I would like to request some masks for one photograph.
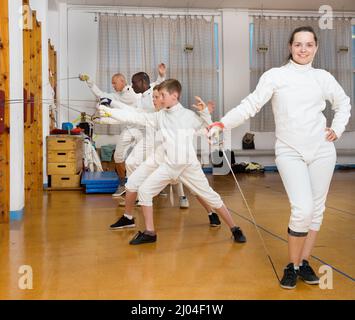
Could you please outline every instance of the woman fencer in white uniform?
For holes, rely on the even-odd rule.
[[[270,69],[262,75],[254,92],[247,96],[240,104],[225,115],[220,121],[210,125],[209,138],[215,138],[224,128],[229,129],[240,125],[258,112],[271,97],[275,123],[276,142],[275,146],[276,164],[288,196],[291,207],[291,213],[288,230],[289,263],[284,270],[284,274],[280,284],[285,289],[295,289],[298,277],[309,284],[319,284],[319,279],[311,267],[308,261],[315,243],[316,237],[322,222],[326,199],[336,162],[336,151],[333,142],[341,137],[350,116],[350,100],[334,77],[328,71],[313,68],[312,63],[318,48],[317,36],[311,27],[301,27],[294,30],[289,41],[290,54],[288,63],[282,67]],[[330,129],[326,127],[326,119],[322,112],[326,107],[326,101],[330,102],[335,113]]]

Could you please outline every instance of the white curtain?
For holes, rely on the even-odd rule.
[[[148,17],[140,15],[135,16],[123,15],[99,14],[99,45],[97,75],[98,85],[105,90],[111,91],[111,78],[113,74],[119,72],[125,75],[129,84],[133,73],[144,71],[150,76],[152,83],[157,77],[157,67],[160,62],[164,62],[167,67],[167,78],[176,78],[181,82],[183,89],[181,101],[184,106],[190,107],[194,101],[194,96],[199,95],[205,100],[216,100],[217,92],[217,76],[214,40],[214,17],[198,17],[188,16],[166,17],[158,16]],[[193,52],[185,52],[185,45],[193,45]]]
[[[288,47],[289,37],[294,29],[301,26],[312,26],[317,35],[319,47],[312,67],[324,69],[333,74],[352,101],[352,115],[354,108],[353,76],[352,71],[352,42],[351,19],[347,18],[337,18],[333,20],[333,29],[320,29],[318,23],[318,18],[305,18],[283,17],[272,18],[268,17],[254,17],[253,45],[251,67],[251,76],[250,80],[251,90],[255,89],[258,80],[262,73],[273,67],[278,67],[286,63],[289,52]],[[252,120],[251,118],[251,130],[258,132],[274,131],[275,127],[270,100]],[[330,126],[333,115],[332,109],[328,106],[324,112]],[[355,131],[355,117],[352,116],[347,127],[348,131]],[[267,53],[259,53],[257,49],[259,45],[265,45],[269,47]],[[339,46],[346,46],[349,48],[348,52],[338,52]]]

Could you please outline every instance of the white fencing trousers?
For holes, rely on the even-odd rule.
[[[138,192],[139,186],[150,176],[148,175],[152,174],[159,166],[160,165],[151,161],[154,161],[151,156],[150,161],[146,161],[142,163],[139,167],[132,172],[128,178],[125,188],[129,191],[134,192]],[[177,189],[177,193],[179,197],[184,197],[185,193],[183,188],[183,184],[179,181],[176,183],[175,181],[174,185]]]
[[[210,186],[200,164],[195,164],[186,166],[179,175],[179,180],[195,194],[199,196],[203,199],[213,208],[217,209],[223,207],[223,202],[221,198]],[[153,197],[159,194],[167,185],[176,181],[172,177],[176,175],[173,169],[163,163],[155,169],[144,181],[142,185],[138,189],[138,197],[140,205],[148,206],[152,206],[152,201]],[[135,171],[132,175],[136,173]]]
[[[130,127],[128,128],[124,128],[121,133],[121,134],[117,136],[116,145],[114,156],[114,159],[115,163],[121,163],[125,161],[131,146],[132,148],[139,141],[140,141],[143,136],[142,131],[138,129]]]
[[[305,161],[301,154],[291,147],[281,141],[277,140],[275,147],[276,160],[275,161],[282,180],[288,196],[291,207],[291,215],[288,228],[297,233],[306,233],[310,230],[319,231],[322,222],[326,199],[336,162],[336,151],[333,142],[326,141],[322,142],[312,159]]]
[[[127,177],[130,177],[133,172],[149,157],[153,154],[154,154],[154,135],[148,134],[146,134],[143,138],[139,140],[137,144],[136,144],[126,160],[125,164]]]
[[[133,171],[130,174],[125,185],[126,190],[130,191],[131,192],[138,192],[139,187],[143,184],[143,183],[159,166],[159,165],[154,159],[154,157],[149,157],[149,160],[145,161],[140,165]],[[127,168],[127,161],[126,163],[126,170]]]

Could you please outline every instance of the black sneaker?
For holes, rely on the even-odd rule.
[[[120,217],[118,221],[110,226],[110,229],[116,230],[114,229],[130,228],[135,227],[135,223],[134,218],[130,219],[129,219],[124,215]]]
[[[298,275],[305,283],[313,285],[318,284],[319,284],[319,279],[312,268],[309,264],[309,262],[305,260],[302,261],[302,266],[299,266]]]
[[[293,263],[289,263],[284,270],[284,274],[283,277],[280,282],[280,286],[285,289],[293,289],[296,287],[297,279],[298,277],[297,272],[294,268],[294,264]]]
[[[232,230],[233,238],[234,236],[234,241],[240,243],[244,243],[246,242],[246,238],[243,233],[241,229],[239,228],[241,227],[234,227]]]
[[[133,245],[137,245],[147,243],[151,243],[156,242],[157,238],[157,235],[151,236],[153,235],[149,235],[143,232],[138,231],[138,232],[134,237],[129,243],[129,244]]]
[[[214,212],[211,212],[213,213],[209,215],[210,226],[213,227],[217,227],[221,225],[221,223],[218,215]]]

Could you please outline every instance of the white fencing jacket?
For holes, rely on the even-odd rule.
[[[146,126],[160,132],[162,139],[162,146],[164,150],[164,164],[168,166],[172,175],[172,179],[176,179],[185,167],[191,164],[200,164],[197,157],[193,144],[194,133],[199,131],[202,126],[206,127],[207,123],[211,123],[211,116],[206,108],[197,114],[178,103],[174,106],[168,109],[164,108],[158,112],[151,113],[139,112],[133,109],[114,109],[102,106],[100,108],[109,114],[113,118],[120,122]]]
[[[287,64],[281,67],[270,69],[261,76],[255,91],[247,96],[241,103],[226,114],[221,120],[227,129],[239,126],[245,121],[256,114],[271,97],[275,123],[275,133],[277,138],[295,149],[303,155],[308,157],[315,153],[319,145],[325,138],[326,119],[322,112],[326,107],[326,99],[330,102],[335,113],[331,127],[339,139],[344,131],[350,116],[350,99],[336,80],[329,72],[321,69],[314,69],[311,64],[301,65],[290,60]]]
[[[101,163],[100,157],[99,157],[95,148],[89,138],[85,138],[84,141],[84,167],[89,169],[90,172],[98,171],[99,172],[103,172],[103,169]]]
[[[97,98],[109,98],[112,100],[116,100],[121,101],[121,102],[131,106],[137,106],[139,100],[141,95],[140,94],[136,94],[131,86],[127,85],[125,86],[121,92],[117,92],[111,93],[104,92],[98,88],[96,84],[90,81],[86,81],[89,87],[93,93]]]

